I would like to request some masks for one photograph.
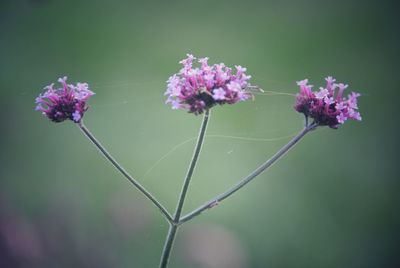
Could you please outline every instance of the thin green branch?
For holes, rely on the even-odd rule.
[[[217,205],[243,187],[259,175],[270,167],[304,137],[307,133],[316,128],[317,124],[313,123],[306,126],[303,130],[284,146],[274,155],[268,160],[261,165],[246,177],[239,182],[234,186],[224,193],[223,193],[204,204],[181,218],[178,224],[181,224],[190,220],[199,215],[204,211],[213,207]]]
[[[192,159],[189,166],[179,198],[176,210],[174,216],[173,223],[170,224],[170,228],[166,239],[160,263],[160,268],[166,268],[168,264],[173,245],[178,228],[178,224],[182,211],[186,196],[192,176],[198,160],[200,154],[204,139],[206,131],[209,118],[209,110],[206,110],[203,119],[202,124],[198,136],[197,141]]]
[[[114,167],[130,182],[156,206],[170,223],[174,222],[170,214],[162,204],[150,193],[137,181],[113,158],[110,154],[104,147],[94,136],[83,123],[82,120],[78,125],[87,138],[97,147],[106,159],[109,160]]]

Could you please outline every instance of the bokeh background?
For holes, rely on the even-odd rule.
[[[201,118],[182,111],[174,111],[164,103],[165,80],[180,69],[179,62],[188,52],[200,57],[209,56],[211,63],[239,64],[248,68],[253,83],[267,90],[283,93],[297,93],[296,81],[308,77],[315,86],[324,85],[324,76],[331,75],[363,94],[359,104],[364,121],[347,123],[338,130],[320,129],[309,135],[276,165],[230,199],[180,228],[170,267],[198,268],[295,267],[400,267],[398,149],[399,47],[399,6],[393,1],[157,1],[1,0],[0,5],[0,177],[0,267],[157,267],[168,226],[161,216],[96,150],[73,123],[53,124],[34,110],[34,99],[45,85],[55,82],[58,77],[68,74],[70,82],[87,81],[96,94],[85,117],[85,123],[122,164],[172,211],[175,205],[192,151]],[[203,152],[192,183],[185,208],[186,213],[231,186],[270,156],[302,128],[303,118],[292,109],[294,98],[288,95],[266,94],[246,103],[214,108]]]

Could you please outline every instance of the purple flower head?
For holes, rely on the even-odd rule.
[[[360,95],[359,93],[353,92],[346,97],[348,98],[343,97],[344,90],[349,86],[341,83],[335,84],[335,79],[330,76],[324,79],[327,81],[326,88],[320,87],[319,91],[313,92],[311,85],[308,85],[308,79],[297,82],[297,84],[300,88],[300,92],[296,98],[296,102],[294,107],[297,112],[302,113],[307,117],[314,119],[315,123],[321,126],[328,126],[335,129],[349,119],[361,121],[361,116],[358,110],[357,99]]]
[[[199,59],[199,67],[193,67],[194,60],[197,59],[192,55],[187,53],[187,58],[179,62],[184,66],[178,73],[173,75],[167,80],[167,89],[165,93],[168,97],[166,102],[171,104],[173,109],[182,108],[188,110],[189,113],[200,114],[217,104],[232,104],[249,99],[252,95],[248,89],[250,85],[247,81],[252,77],[246,74],[246,68],[239,66],[235,66],[235,71],[221,63],[209,66],[207,57]]]
[[[55,122],[60,122],[69,119],[77,123],[79,123],[88,108],[86,104],[87,100],[95,94],[90,89],[87,83],[78,83],[74,85],[66,83],[67,77],[64,77],[57,80],[63,87],[55,89],[53,83],[45,87],[46,91],[38,96],[35,101],[37,105],[36,110],[40,111],[52,121]]]

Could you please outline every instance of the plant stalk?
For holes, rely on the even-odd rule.
[[[174,216],[173,221],[170,225],[169,231],[166,239],[160,263],[160,268],[167,268],[169,260],[176,234],[178,230],[178,224],[180,220],[181,215],[190,182],[198,160],[200,154],[204,139],[209,119],[209,110],[206,110],[204,114],[202,124],[198,136],[196,145],[183,185],[178,201],[178,202]]]
[[[270,167],[286,153],[295,145],[309,132],[317,127],[316,123],[311,123],[309,126],[306,122],[306,125],[302,131],[298,134],[269,159],[257,168],[251,173],[240,181],[234,186],[225,192],[216,197],[184,216],[179,221],[179,225],[190,220],[199,215],[204,211],[213,207],[217,205],[243,187],[259,175]]]
[[[137,181],[118,163],[104,147],[95,137],[83,123],[82,120],[78,125],[87,138],[96,146],[106,159],[109,160],[114,167],[131,183],[160,210],[163,215],[168,221],[169,223],[173,223],[173,218],[163,205],[150,193]]]

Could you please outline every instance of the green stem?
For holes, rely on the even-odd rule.
[[[204,139],[204,138],[206,131],[209,118],[209,110],[206,110],[206,111],[203,117],[203,121],[200,129],[194,153],[184,182],[181,192],[176,210],[174,217],[174,221],[177,222],[179,221],[185,200],[186,196],[192,176],[198,160]]]
[[[317,124],[313,123],[309,125],[307,123],[304,129],[290,141],[284,146],[274,155],[268,160],[261,165],[246,177],[239,182],[234,186],[224,193],[223,193],[204,204],[181,218],[178,224],[181,224],[190,220],[199,215],[204,211],[213,207],[217,205],[222,201],[230,196],[237,191],[243,187],[255,178],[270,167],[296,144],[304,137],[307,133],[316,128]]]
[[[178,227],[178,225],[174,224],[170,224],[169,230],[166,239],[163,250],[160,263],[160,268],[165,268],[168,266],[169,260],[175,238]]]
[[[169,213],[154,196],[150,193],[137,181],[118,163],[103,146],[94,136],[83,123],[82,120],[78,125],[87,138],[97,147],[106,159],[110,161],[113,166],[130,182],[156,206],[170,223],[174,222],[173,221],[172,217]]]
[[[180,220],[181,215],[190,182],[200,154],[206,131],[209,118],[209,110],[206,110],[203,119],[201,127],[199,133],[193,156],[187,172],[181,192],[179,198],[173,221],[170,225],[169,231],[166,239],[160,263],[160,268],[167,268],[168,264],[173,245],[178,228],[178,224]]]

